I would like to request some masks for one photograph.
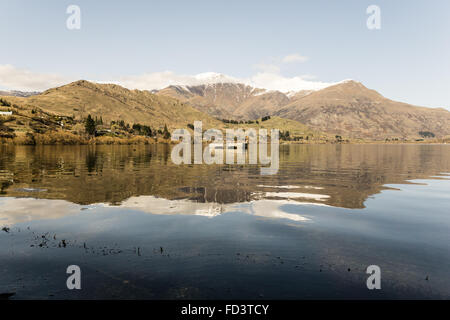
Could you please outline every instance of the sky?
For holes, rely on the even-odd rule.
[[[210,0],[206,1],[136,1],[42,0],[38,1],[0,0],[0,89],[38,91],[80,79],[103,82],[114,82],[130,88],[145,89],[156,89],[172,84],[195,84],[211,78],[249,83],[258,87],[288,91],[304,89],[318,89],[346,79],[354,79],[392,99],[422,106],[450,108],[450,1],[363,0],[267,1]],[[371,4],[380,7],[380,29],[369,29],[366,22],[371,15],[365,11]],[[70,4],[80,7],[80,29],[67,29],[67,19],[72,15],[66,12]]]

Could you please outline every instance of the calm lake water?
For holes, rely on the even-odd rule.
[[[84,146],[0,147],[0,229],[0,265],[0,293],[15,292],[14,299],[81,299],[117,298],[134,299],[265,299],[370,298],[376,299],[427,298],[450,299],[450,145],[280,145],[280,169],[277,175],[262,176],[256,165],[174,165],[170,158],[170,145],[147,146]],[[82,290],[68,290],[66,268],[70,265],[79,265],[82,273]],[[381,290],[368,290],[366,269],[370,264],[381,267]]]

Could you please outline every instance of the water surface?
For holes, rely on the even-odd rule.
[[[0,147],[0,227],[10,228],[0,232],[0,292],[16,292],[15,299],[130,298],[160,299],[207,298],[232,299],[377,298],[450,298],[450,145],[280,145],[280,169],[277,175],[261,176],[259,167],[254,165],[174,165],[170,159],[170,147],[165,145],[149,146],[84,146]],[[65,269],[73,263],[82,268],[82,290],[67,290]],[[365,269],[370,265],[379,265],[382,271],[382,290],[367,290]]]

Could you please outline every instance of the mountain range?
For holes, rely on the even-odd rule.
[[[0,96],[12,96],[23,97],[27,97],[40,94],[40,92],[34,91],[29,91],[31,92],[25,91],[16,91],[18,90],[4,91],[0,90]]]
[[[224,119],[238,121],[254,121],[267,116],[290,121],[272,121],[273,124],[288,123],[290,128],[278,128],[282,130],[292,130],[298,127],[298,132],[315,132],[355,139],[381,140],[390,139],[420,139],[423,132],[430,133],[438,138],[450,135],[450,112],[442,108],[429,108],[415,106],[391,100],[353,80],[342,81],[319,90],[303,90],[285,93],[280,91],[255,88],[247,84],[235,82],[208,82],[192,85],[173,85],[160,90],[130,90],[115,84],[100,84],[81,80],[59,87],[50,89],[41,93],[8,95],[7,99],[16,105],[28,108],[38,108],[46,112],[83,119],[89,114],[100,117],[105,121],[123,120],[129,124],[137,123],[146,124],[159,129],[167,124],[170,129],[183,128],[197,120],[202,120],[205,127],[224,128]]]
[[[167,96],[175,98],[215,117],[238,120],[245,119],[257,119],[267,115],[274,115],[284,118],[298,121],[316,130],[352,138],[371,139],[379,139],[394,138],[403,139],[420,138],[419,132],[430,132],[439,137],[450,135],[450,112],[442,108],[430,108],[414,106],[386,98],[376,91],[367,88],[359,82],[351,80],[346,80],[319,90],[304,90],[286,93],[274,90],[259,89],[240,83],[221,83],[190,86],[170,86],[155,93],[159,96]]]

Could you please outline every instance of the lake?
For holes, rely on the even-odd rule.
[[[275,175],[261,175],[258,165],[174,165],[170,156],[171,145],[137,146],[0,146],[0,284],[0,293],[14,292],[14,299],[362,299],[450,299],[450,145],[404,144],[280,145],[280,171]],[[381,269],[381,290],[368,290],[366,268],[375,264]],[[78,265],[81,270],[81,290],[67,290],[68,265]]]

